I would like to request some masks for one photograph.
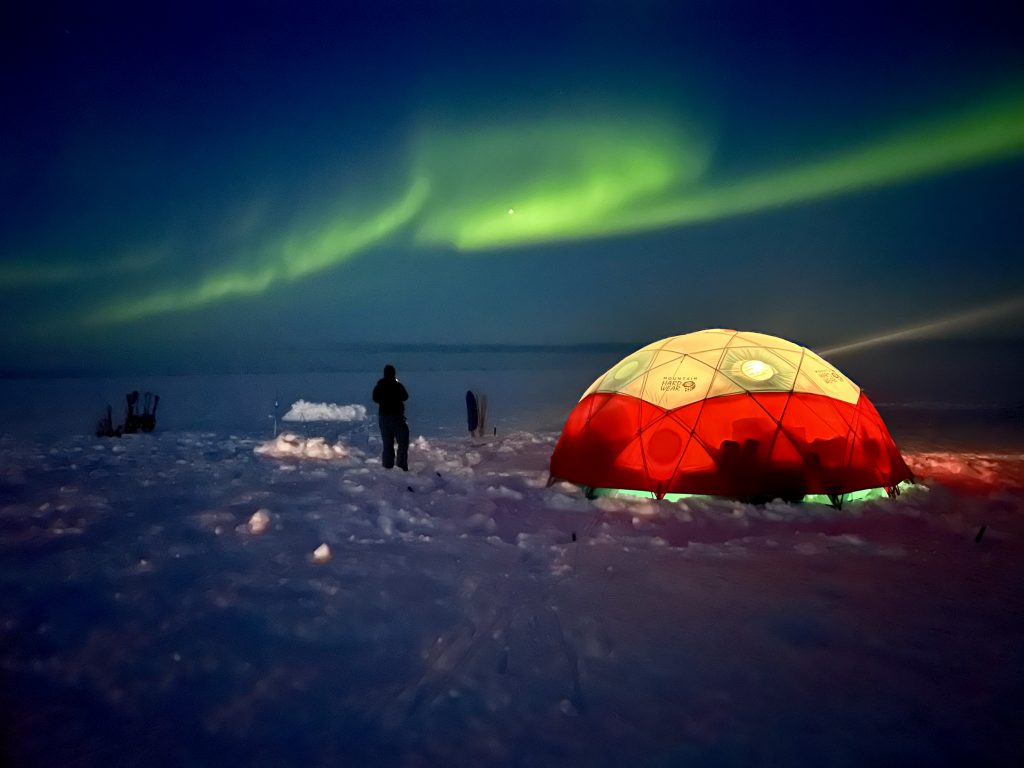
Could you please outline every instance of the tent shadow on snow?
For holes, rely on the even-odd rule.
[[[550,462],[551,477],[582,485],[589,495],[632,493],[658,498],[698,495],[718,496],[758,503],[779,499],[790,501],[822,501],[838,507],[847,500],[896,495],[912,475],[875,407],[861,389],[813,351],[774,336],[714,328],[656,341],[631,354],[596,380],[571,412]]]

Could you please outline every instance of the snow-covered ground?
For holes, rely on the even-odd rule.
[[[569,484],[547,485],[547,464],[557,431],[504,429],[484,440],[436,429],[414,439],[409,473],[381,469],[373,419],[333,428],[307,423],[296,436],[269,441],[265,431],[172,429],[119,439],[0,437],[0,666],[5,756],[18,764],[55,766],[506,765],[1015,765],[1021,752],[1024,703],[1024,459],[1012,451],[908,450],[908,461],[931,479],[909,495],[842,509],[778,503],[757,507],[721,500],[586,500]]]
[[[757,507],[719,500],[585,500],[569,485],[546,487],[548,458],[566,415],[580,393],[621,355],[612,351],[425,352],[371,360],[331,353],[341,372],[0,380],[0,762],[41,766],[669,765],[1019,765],[1024,719],[1024,413],[1019,394],[1019,344],[882,349],[842,365],[870,393],[924,485],[899,499],[843,508],[777,504]],[[382,470],[369,392],[384,362],[395,362],[408,391],[413,441],[410,473]],[[132,388],[161,394],[156,433],[110,440],[89,436],[107,401],[117,419]],[[464,392],[469,388],[489,394],[491,436],[471,440],[465,431]],[[296,436],[271,441],[275,399],[280,417],[301,400],[300,421],[281,424]],[[986,376],[924,376],[939,359],[947,370],[984,371]]]

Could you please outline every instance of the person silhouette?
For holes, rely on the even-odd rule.
[[[383,378],[379,379],[373,390],[372,397],[373,401],[378,404],[378,422],[383,443],[382,462],[383,467],[389,469],[396,465],[404,471],[408,471],[408,456],[409,430],[405,415],[405,402],[409,396],[403,384],[397,379],[395,366],[389,364],[384,367]],[[396,461],[395,448],[396,441],[398,447]]]

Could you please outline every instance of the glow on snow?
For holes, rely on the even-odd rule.
[[[451,247],[466,253],[566,240],[577,240],[678,227],[739,216],[910,181],[1014,156],[1024,151],[1024,96],[1015,93],[960,112],[900,129],[858,146],[790,167],[727,180],[707,180],[712,160],[710,140],[676,120],[633,114],[630,119],[557,119],[496,126],[454,125],[432,126],[421,131],[414,151],[412,182],[404,195],[367,217],[347,212],[312,228],[293,231],[255,256],[233,258],[232,265],[202,277],[194,284],[104,306],[89,318],[96,323],[116,323],[210,304],[233,297],[261,294],[276,284],[294,281],[338,265],[386,238],[404,238],[421,247]]]

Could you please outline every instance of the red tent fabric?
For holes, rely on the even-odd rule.
[[[876,409],[858,387],[812,351],[770,335],[714,329],[657,341],[626,358],[595,382],[571,413],[551,459],[551,476],[589,487],[649,491],[655,494],[680,493],[717,495],[745,500],[798,499],[808,494],[839,495],[869,488],[891,489],[912,476]]]

